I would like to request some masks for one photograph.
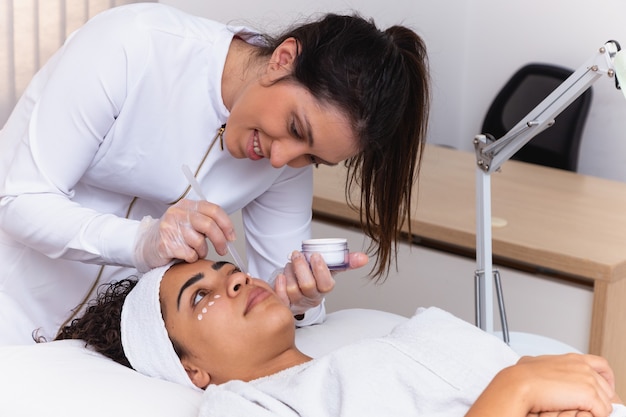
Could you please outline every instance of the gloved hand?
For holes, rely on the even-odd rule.
[[[233,226],[231,220],[221,207],[205,201],[198,201],[183,199],[167,209],[161,219],[155,219],[149,216],[143,217],[135,240],[134,253],[134,259],[135,267],[141,272],[145,272],[153,268],[164,265],[174,259],[181,259],[188,262],[193,262],[206,256],[208,252],[207,238],[212,242],[218,254],[223,255],[227,252],[226,241],[235,239]]]
[[[290,256],[290,262],[286,264],[284,270],[278,272],[273,283],[275,291],[281,300],[288,306],[295,315],[303,314],[308,310],[321,304],[326,294],[333,290],[335,284],[334,275],[339,271],[330,271],[327,266],[322,256],[318,253],[312,254],[310,264],[301,252],[295,250]],[[368,257],[365,253],[354,252],[349,254],[350,264],[348,269],[355,269],[367,265]]]

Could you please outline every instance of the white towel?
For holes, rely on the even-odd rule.
[[[234,381],[218,386],[209,386],[204,394],[200,417],[237,416],[278,416],[282,417],[307,416],[315,417],[334,416],[394,416],[411,415],[448,416],[463,415],[493,377],[502,367],[515,363],[519,357],[509,347],[495,337],[485,335],[480,329],[436,308],[422,311],[404,324],[399,325],[388,337],[367,340],[345,347],[307,363],[249,383]]]
[[[331,417],[359,417],[420,415],[432,417],[463,416],[498,371],[516,362],[519,356],[495,336],[488,336],[481,330],[439,309],[432,308],[421,311],[405,324],[398,325],[388,337],[367,340],[339,349],[327,355],[268,377],[249,382],[233,381],[217,386],[209,386],[204,395],[199,417]],[[612,417],[623,417],[624,406],[617,406]]]
[[[613,410],[610,416],[611,417],[626,417],[626,407],[622,404],[613,404]]]
[[[145,375],[173,382],[199,390],[191,381],[177,355],[170,340],[162,317],[159,297],[160,283],[164,274],[174,263],[169,264],[149,271],[142,276],[135,287],[128,295],[123,305],[121,317],[121,333],[124,352],[132,367],[139,372]]]

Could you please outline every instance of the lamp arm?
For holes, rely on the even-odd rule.
[[[474,145],[476,156],[476,161],[479,168],[488,173],[496,171],[521,148],[534,137],[552,125],[558,115],[583,93],[600,77],[606,75],[611,78],[615,76],[613,60],[620,47],[615,41],[608,41],[596,53],[523,118],[509,131],[499,139],[488,138],[484,135],[478,135],[474,140]]]
[[[538,105],[501,138],[497,140],[484,134],[478,135],[473,139],[476,156],[476,254],[477,268],[474,275],[475,283],[476,325],[487,332],[493,332],[493,277],[497,288],[499,285],[499,275],[493,267],[492,256],[491,213],[491,173],[497,170],[516,152],[535,136],[552,125],[555,119],[562,111],[585,91],[601,76],[616,77],[616,86],[620,87],[615,73],[614,60],[620,48],[617,42],[609,41],[592,57],[561,84]],[[504,342],[509,342],[509,336],[501,290],[498,289],[497,294]]]

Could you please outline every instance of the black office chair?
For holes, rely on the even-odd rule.
[[[499,139],[542,101],[548,95],[574,72],[568,69],[548,64],[533,63],[524,66],[514,74],[494,99],[485,117],[482,128],[482,133],[492,135],[495,139]],[[555,124],[537,135],[515,154],[512,159],[563,169],[575,172],[577,168],[581,137],[592,99],[592,92],[590,87],[559,115],[555,118]]]

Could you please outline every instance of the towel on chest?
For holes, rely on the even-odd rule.
[[[387,337],[366,340],[347,346],[304,364],[248,383],[233,381],[217,386],[210,386],[204,394],[201,416],[309,416],[313,417],[334,416],[426,415],[431,416],[450,416],[463,415],[493,377],[499,370],[516,362],[518,357],[506,344],[472,325],[436,308],[419,309],[413,318],[395,328]]]

